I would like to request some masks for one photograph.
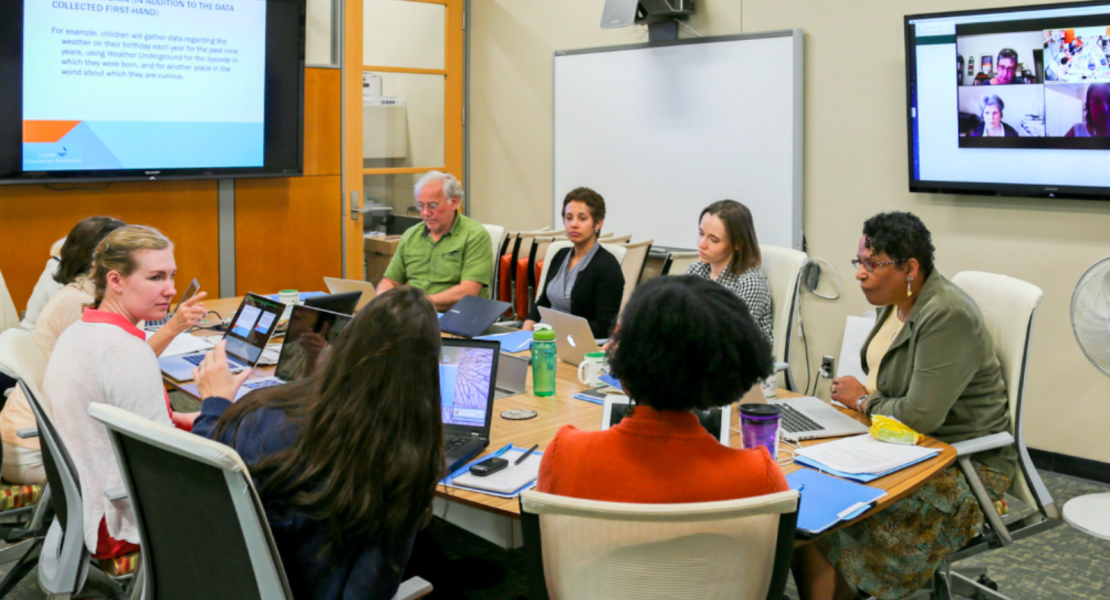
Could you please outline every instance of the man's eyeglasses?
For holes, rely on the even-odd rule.
[[[444,202],[437,202],[435,203],[430,203],[426,204],[416,203],[415,207],[420,213],[427,212],[433,212],[437,210]]]
[[[894,260],[877,262],[855,258],[851,260],[851,264],[857,269],[862,265],[867,272],[872,273],[876,270],[875,269],[881,266],[896,264],[902,261]]]

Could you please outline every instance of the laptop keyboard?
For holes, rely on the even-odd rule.
[[[824,427],[807,417],[787,403],[775,404],[781,409],[781,423],[784,430],[791,433],[795,433],[826,430]]]
[[[182,358],[192,364],[199,366],[207,354],[192,354],[182,356]],[[246,365],[231,357],[228,357],[228,361],[231,367],[241,369],[246,368]]]
[[[446,437],[444,444],[444,454],[446,455],[468,442],[472,438],[464,437]]]

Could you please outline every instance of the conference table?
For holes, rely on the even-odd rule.
[[[561,427],[571,425],[583,430],[599,430],[602,422],[602,405],[572,398],[587,388],[578,381],[576,366],[559,361],[556,374],[556,393],[549,397],[533,396],[530,371],[524,393],[495,400],[489,446],[481,456],[492,453],[510,443],[526,449],[537,443],[540,450],[546,447]],[[434,508],[436,515],[506,549],[519,547],[523,540],[520,529],[518,498],[508,499],[439,485]],[[957,452],[949,445],[927,436],[920,445],[941,450],[937,456],[875,480],[867,484],[888,492],[871,509],[851,520],[843,522],[825,532],[826,534],[867,518],[913,492],[935,475],[955,462]],[[227,317],[233,316],[242,298],[205,300],[205,307]],[[510,409],[534,410],[538,416],[527,420],[510,420],[499,417],[501,413]],[[196,387],[189,382],[178,382],[164,376],[166,384],[196,398]],[[733,409],[731,447],[743,447],[738,433],[738,411]],[[869,418],[853,410],[840,408],[842,412],[865,424],[870,424]],[[255,377],[272,375],[274,367],[256,368]],[[794,463],[781,467],[788,474],[803,468]],[[779,389],[779,398],[801,397],[796,393]],[[828,442],[832,439],[802,441],[802,447]],[[196,335],[211,335],[215,332],[201,330]],[[787,447],[785,443],[780,448],[780,456]],[[798,543],[809,543],[810,538]]]

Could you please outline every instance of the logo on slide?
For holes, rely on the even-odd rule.
[[[65,157],[68,152],[68,151],[63,145],[60,150],[56,153],[59,158]]]

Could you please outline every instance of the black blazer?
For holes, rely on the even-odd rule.
[[[619,312],[624,289],[624,278],[619,261],[609,252],[601,246],[588,264],[578,275],[571,291],[571,314],[587,319],[595,338],[609,338]],[[538,306],[550,308],[551,303],[547,295],[547,287],[574,248],[566,248],[556,253],[547,269],[547,276],[544,283],[544,290],[528,314],[528,319],[537,322],[541,320]]]

